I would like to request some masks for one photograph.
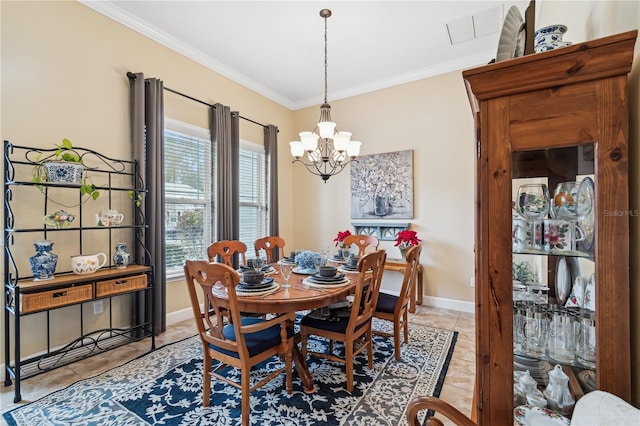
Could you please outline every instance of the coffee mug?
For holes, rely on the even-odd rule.
[[[532,229],[531,224],[527,220],[521,219],[512,219],[512,248],[517,251],[522,250],[530,249],[533,245],[532,240]]]
[[[97,270],[105,265],[107,261],[107,256],[103,253],[98,253],[91,255],[81,255],[71,256],[71,267],[73,272],[78,275],[89,274],[96,272]],[[100,257],[102,257],[102,261],[100,261]]]
[[[567,251],[575,249],[575,242],[584,240],[584,233],[577,223],[559,219],[544,219],[544,249],[548,251]]]
[[[107,209],[109,210],[101,210],[96,216],[96,220],[97,226],[107,226],[105,227],[114,226],[118,226],[122,223],[124,218],[123,214],[117,212],[117,210]]]

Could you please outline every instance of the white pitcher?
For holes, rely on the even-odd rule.
[[[86,255],[81,255],[71,256],[71,268],[74,273],[80,275],[86,274],[90,274],[95,272],[106,264],[107,260],[107,256],[103,253],[96,253],[98,254]],[[100,261],[100,257],[102,257],[102,261]]]

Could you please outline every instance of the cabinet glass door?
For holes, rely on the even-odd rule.
[[[596,388],[596,261],[594,252],[596,223],[596,185],[594,171],[594,143],[571,147],[512,153],[512,246],[514,407],[526,404],[541,407],[545,406],[557,413],[570,417],[575,399]]]

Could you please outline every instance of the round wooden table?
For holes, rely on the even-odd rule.
[[[308,276],[292,273],[289,279],[290,288],[285,290],[282,286],[284,280],[280,273],[272,275],[275,282],[279,283],[281,287],[274,293],[262,296],[244,296],[238,297],[239,309],[243,312],[247,312],[263,314],[273,313],[277,314],[301,311],[320,308],[342,300],[354,290],[358,274],[345,274],[350,279],[350,283],[341,287],[306,288],[302,282]],[[312,377],[296,343],[293,347],[293,360],[296,366],[296,370],[302,382],[305,392],[310,393],[315,392]],[[276,271],[279,266],[275,265]]]

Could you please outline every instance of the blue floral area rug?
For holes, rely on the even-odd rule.
[[[239,425],[241,392],[236,388],[214,379],[212,384],[211,407],[202,408],[202,346],[198,337],[194,336],[165,346],[90,379],[82,380],[31,403],[2,414],[10,426],[57,425],[113,426],[177,425]],[[353,394],[346,391],[345,365],[310,356],[307,361],[317,392],[307,395],[294,371],[293,394],[286,394],[284,372],[251,394],[251,425],[331,426],[348,425],[406,425],[406,406],[412,397],[424,395],[439,396],[457,337],[457,332],[410,323],[410,343],[402,346],[401,362],[394,359],[392,338],[376,336],[374,343],[374,370],[368,370],[366,350],[355,358],[355,388]],[[275,356],[252,369],[252,384],[282,364]],[[309,350],[327,349],[326,340],[316,339],[309,342]],[[374,329],[391,332],[391,323],[375,319]],[[227,369],[228,377],[239,380],[239,373],[234,369]],[[343,346],[337,342],[333,349],[339,353]]]

